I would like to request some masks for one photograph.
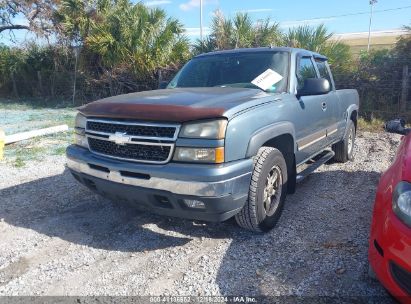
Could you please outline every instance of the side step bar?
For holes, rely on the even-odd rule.
[[[326,150],[321,154],[320,154],[314,162],[302,171],[301,172],[297,174],[296,181],[298,183],[304,180],[308,175],[312,173],[321,166],[330,160],[335,156],[335,152]]]

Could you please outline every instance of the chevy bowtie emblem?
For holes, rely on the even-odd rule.
[[[124,145],[130,142],[131,142],[131,137],[126,135],[126,133],[118,132],[116,132],[116,133],[109,136],[109,140],[114,142],[119,145]]]

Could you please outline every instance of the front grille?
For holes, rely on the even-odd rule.
[[[176,127],[172,126],[158,126],[143,124],[119,123],[115,123],[108,121],[106,122],[89,120],[87,123],[87,131],[97,133],[106,133],[113,134],[117,132],[124,133],[128,135],[140,137],[160,138],[167,139],[173,139],[176,134]]]
[[[130,161],[163,164],[168,162],[171,159],[180,126],[176,124],[147,123],[98,119],[88,119],[86,125],[86,134],[88,141],[90,151],[101,155]]]
[[[106,140],[89,137],[88,140],[89,147],[91,151],[96,153],[118,158],[129,160],[147,162],[152,162],[163,163],[169,160],[169,157],[172,151],[172,145],[161,145],[139,144],[131,144],[119,145],[113,142]]]
[[[407,294],[411,296],[411,272],[409,272],[393,262],[390,262],[390,264],[391,272],[392,276],[397,283]]]

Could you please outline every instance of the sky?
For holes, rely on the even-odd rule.
[[[281,29],[286,30],[291,27],[305,24],[315,26],[324,23],[331,32],[336,33],[368,32],[370,9],[369,0],[346,0],[342,1],[332,0],[318,0],[304,1],[256,0],[249,1],[231,0],[203,0],[203,28],[206,35],[213,15],[216,10],[221,10],[225,16],[232,17],[238,12],[247,12],[256,21],[267,18],[280,23]],[[374,6],[374,15],[372,29],[374,31],[398,29],[405,25],[411,25],[411,0],[379,0]],[[142,0],[145,4],[151,7],[159,7],[165,9],[168,14],[180,20],[187,30],[186,34],[192,40],[199,38],[200,14],[200,0]],[[25,39],[30,37],[26,31],[15,31],[15,43],[19,44]],[[0,42],[10,44],[9,35],[5,34],[0,38]]]
[[[249,1],[233,0],[203,0],[203,15],[204,29],[208,28],[214,11],[218,9],[222,11],[225,16],[233,16],[238,12],[247,12],[256,21],[269,17],[274,21],[279,22],[281,27],[286,30],[290,27],[307,24],[314,26],[324,23],[330,31],[337,33],[368,32],[370,7],[369,0],[347,0],[343,1],[331,0],[318,0],[304,1],[256,0]],[[397,29],[411,24],[411,0],[380,0],[374,6],[375,11],[372,29],[375,31]],[[199,34],[199,6],[200,0],[145,0],[145,5],[161,7],[174,17],[179,18],[188,30],[188,35],[195,39]],[[341,16],[359,13],[365,14],[350,16]],[[397,9],[395,10],[382,12],[382,10]]]

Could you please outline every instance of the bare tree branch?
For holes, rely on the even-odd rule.
[[[24,29],[34,33],[39,36],[47,37],[53,29],[53,13],[59,0],[0,0],[0,33],[9,30],[11,31]],[[21,21],[22,17],[26,21]]]
[[[19,30],[21,29],[30,30],[30,27],[25,25],[3,25],[5,26],[0,26],[0,33],[7,30]]]

